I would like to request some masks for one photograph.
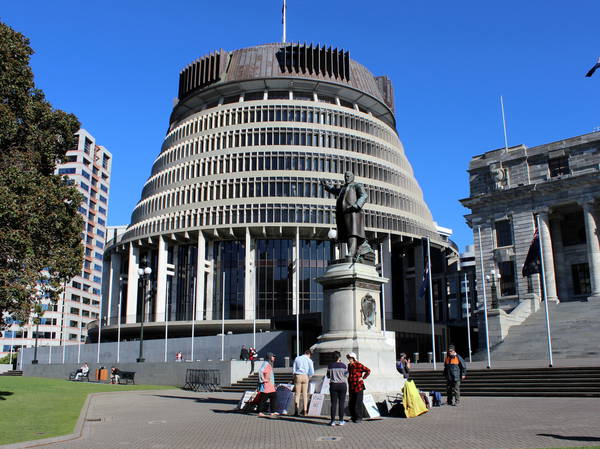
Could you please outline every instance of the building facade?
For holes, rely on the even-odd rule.
[[[192,321],[196,333],[220,332],[220,319],[225,318],[227,328],[237,332],[269,327],[274,320],[285,328],[287,319],[298,312],[308,321],[322,310],[323,292],[316,279],[323,273],[329,261],[344,254],[327,236],[335,226],[335,200],[318,183],[325,178],[341,183],[344,171],[351,171],[368,190],[369,198],[365,208],[367,234],[377,251],[384,276],[391,279],[384,289],[387,319],[394,316],[393,292],[411,288],[392,273],[396,255],[421,246],[421,239],[428,236],[437,252],[457,252],[453,244],[437,230],[396,132],[392,84],[386,77],[374,77],[366,68],[350,58],[347,51],[303,44],[269,44],[238,50],[216,52],[195,61],[180,73],[177,105],[173,108],[167,133],[126,232],[109,242],[105,255],[103,313],[107,317],[106,338],[114,339],[117,326],[123,338],[138,338],[140,321],[146,322],[146,335],[163,335],[166,321],[171,333],[189,334]],[[422,265],[412,268],[412,296],[422,270]],[[150,267],[150,279],[140,283],[138,269]]]
[[[492,317],[502,329],[490,336],[492,343],[502,340],[511,324],[518,324],[518,320],[511,320],[511,316],[527,317],[523,310],[534,311],[541,297],[540,281],[538,273],[524,278],[521,273],[536,227],[536,217],[539,217],[548,301],[583,301],[600,296],[600,249],[598,235],[598,199],[600,195],[599,169],[600,165],[600,131],[587,134],[530,148],[523,145],[490,151],[472,158],[469,168],[470,182],[470,197],[460,202],[472,211],[466,218],[474,233],[479,304],[482,308],[484,284]],[[480,250],[483,261],[483,274],[480,261]]]
[[[102,277],[102,264],[107,222],[112,155],[106,148],[97,145],[94,137],[83,128],[76,133],[78,139],[76,148],[67,152],[65,160],[57,166],[56,174],[67,176],[71,184],[75,186],[84,197],[84,201],[78,209],[84,220],[82,238],[84,246],[84,261],[81,273],[68,283],[59,301],[52,303],[45,301],[42,305],[44,313],[38,328],[30,323],[25,325],[14,323],[4,331],[1,341],[3,354],[25,347],[34,346],[36,334],[39,346],[55,346],[73,344],[86,341],[88,324],[98,319],[100,312]]]

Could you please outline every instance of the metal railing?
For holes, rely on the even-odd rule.
[[[182,389],[197,391],[221,391],[221,378],[219,370],[209,369],[186,369],[186,382]]]

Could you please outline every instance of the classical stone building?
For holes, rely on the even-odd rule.
[[[178,99],[171,115],[167,133],[126,232],[109,242],[104,258],[105,279],[103,313],[106,318],[105,338],[114,339],[117,325],[123,338],[138,338],[140,321],[146,321],[146,338],[163,336],[166,322],[171,335],[189,335],[193,323],[195,335],[221,332],[221,317],[226,320],[226,331],[241,332],[274,327],[293,329],[293,314],[301,312],[304,331],[319,321],[324,293],[316,281],[332,258],[341,257],[327,233],[335,226],[335,200],[318,183],[324,177],[340,184],[347,169],[368,189],[369,199],[365,208],[367,233],[376,249],[384,275],[392,280],[384,289],[387,319],[405,316],[403,298],[406,294],[414,304],[423,268],[422,256],[406,258],[407,273],[397,266],[406,254],[420,252],[422,238],[429,237],[441,265],[446,266],[446,254],[457,254],[454,244],[436,227],[396,132],[392,84],[385,76],[375,77],[366,68],[349,57],[348,51],[311,45],[278,43],[210,54],[190,64],[180,73]],[[138,275],[138,268],[151,267],[150,292],[145,297]],[[423,301],[406,313],[407,317],[428,316]]]
[[[484,281],[481,270],[480,251],[482,252],[488,305],[490,312],[490,336],[492,344],[502,340],[512,325],[519,324],[538,308],[541,295],[539,274],[523,277],[521,273],[535,230],[536,214],[540,218],[548,301],[585,301],[600,298],[600,250],[598,234],[598,200],[600,196],[600,131],[530,148],[522,145],[490,151],[472,158],[469,168],[470,182],[470,197],[460,202],[472,211],[466,218],[474,233],[479,305],[482,306]]]

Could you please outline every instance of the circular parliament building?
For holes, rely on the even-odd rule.
[[[320,186],[320,179],[342,184],[345,170],[353,172],[369,193],[364,209],[367,236],[373,247],[383,276],[390,279],[383,292],[387,320],[427,322],[426,301],[416,301],[423,274],[423,238],[431,239],[434,274],[445,272],[457,248],[435,224],[396,131],[392,84],[386,76],[376,77],[343,50],[303,44],[275,43],[232,51],[219,51],[196,60],[180,72],[178,98],[170,117],[168,130],[127,228],[109,241],[104,254],[103,340],[114,338],[117,324],[122,338],[135,338],[143,321],[147,338],[159,338],[168,324],[169,336],[189,336],[193,321],[195,335],[216,335],[224,318],[226,332],[241,333],[261,329],[295,329],[295,313],[300,312],[305,345],[318,334],[324,293],[316,279],[323,274],[329,262],[344,255],[328,235],[335,226],[335,199]]]

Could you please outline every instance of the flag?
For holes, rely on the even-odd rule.
[[[526,277],[536,273],[540,273],[541,269],[540,246],[538,229],[536,228],[534,235],[527,254],[525,262],[522,269],[522,276]]]
[[[421,299],[423,298],[427,290],[429,282],[429,266],[427,256],[425,259],[425,265],[424,272],[421,285],[418,292],[418,298]]]

